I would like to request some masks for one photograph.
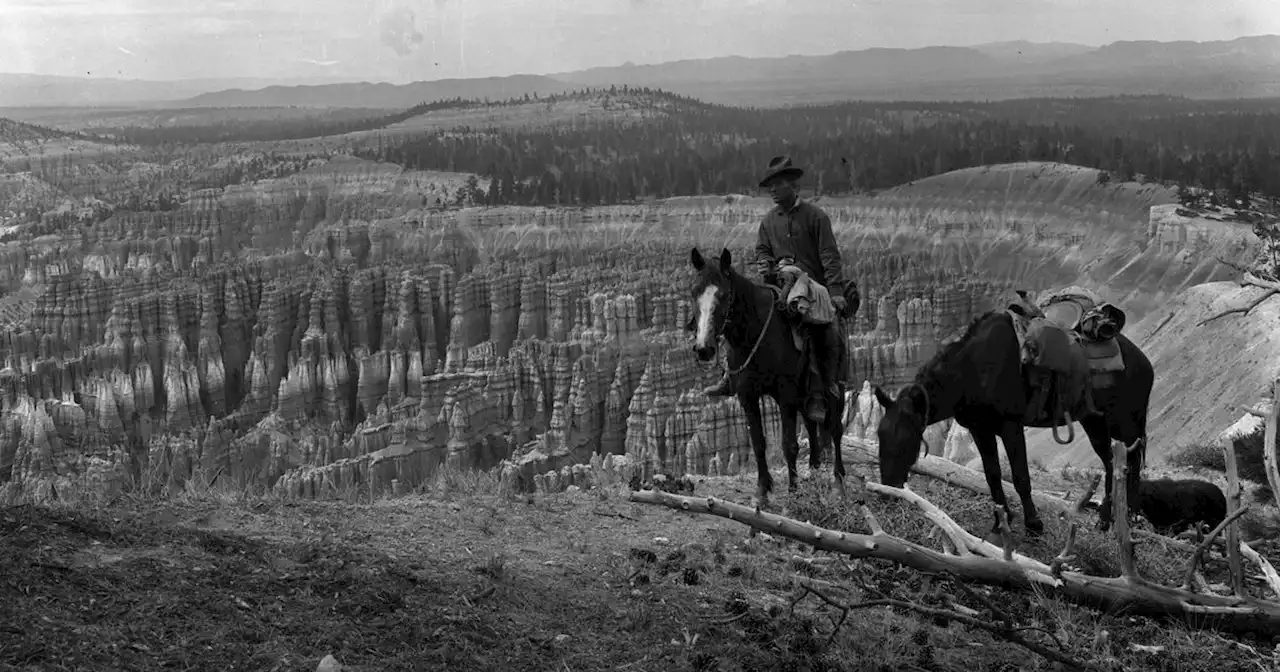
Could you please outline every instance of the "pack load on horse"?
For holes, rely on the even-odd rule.
[[[798,451],[797,417],[802,411],[810,445],[810,468],[818,469],[825,446],[832,446],[836,487],[843,496],[844,468],[838,442],[843,435],[844,391],[849,369],[842,320],[852,316],[860,305],[856,284],[843,278],[841,260],[826,212],[797,198],[796,180],[804,173],[785,157],[774,157],[760,186],[768,189],[776,205],[759,224],[755,261],[766,284],[757,284],[733,269],[731,252],[723,250],[718,262],[705,260],[695,247],[690,260],[696,273],[691,291],[696,310],[687,328],[696,333],[693,349],[701,361],[711,361],[717,354],[717,343],[722,337],[726,345],[726,368],[720,382],[703,390],[708,396],[736,396],[746,417],[757,466],[756,504],[765,507],[773,487],[766,461],[761,398],[771,396],[781,411],[783,453],[787,461],[789,487],[795,488]]]
[[[1105,469],[1106,489],[1099,513],[1099,528],[1110,528],[1112,483],[1111,440],[1119,440],[1129,447],[1126,492],[1130,501],[1136,501],[1146,449],[1146,424],[1154,374],[1148,357],[1121,332],[1125,323],[1124,312],[1080,288],[1068,288],[1033,305],[1024,292],[1006,308],[989,311],[975,318],[961,337],[947,344],[919,368],[914,380],[892,398],[877,385],[873,393],[886,412],[877,429],[882,483],[901,488],[917,459],[925,426],[951,418],[971,433],[994,502],[1008,510],[1002,484],[996,439],[1001,439],[1008,457],[1013,483],[1021,501],[1026,529],[1034,535],[1044,528],[1032,500],[1024,427],[1051,428],[1058,443],[1069,443],[1073,437],[1072,422],[1079,422]],[[1070,430],[1065,442],[1056,430],[1065,424]]]
[[[1127,320],[1125,313],[1114,305],[1104,302],[1092,291],[1077,286],[1050,294],[1036,304],[1031,303],[1025,291],[1018,291],[1019,299],[1008,306],[1020,344],[1021,362],[1026,367],[1033,396],[1029,403],[1025,420],[1029,423],[1048,423],[1057,442],[1064,445],[1075,440],[1071,409],[1083,408],[1086,415],[1094,411],[1092,389],[1109,387],[1115,383],[1117,373],[1124,370],[1124,361],[1117,339]],[[1058,430],[1063,425],[1067,430],[1067,438],[1060,438]]]
[[[782,281],[781,295],[785,297],[785,306],[796,314],[801,321],[812,324],[827,325],[835,323],[837,319],[835,306],[826,287],[811,278],[790,259],[784,259],[779,263],[778,274]]]

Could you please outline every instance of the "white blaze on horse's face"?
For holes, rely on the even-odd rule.
[[[712,329],[713,316],[719,302],[719,288],[715,285],[708,285],[697,299],[696,308],[697,312],[696,335],[696,347],[703,348],[711,346],[713,338]]]

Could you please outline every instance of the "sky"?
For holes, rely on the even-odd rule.
[[[600,66],[722,56],[779,56],[884,47],[961,46],[1009,40],[1074,42],[1098,46],[1120,40],[1224,40],[1246,35],[1280,34],[1280,0],[415,0],[0,0],[0,72],[161,80],[205,78],[335,78],[402,83],[415,80],[554,73]]]

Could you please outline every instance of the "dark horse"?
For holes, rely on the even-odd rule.
[[[774,485],[766,463],[766,446],[760,400],[765,395],[772,397],[780,409],[783,453],[787,461],[789,489],[796,487],[798,453],[797,420],[806,397],[806,367],[802,352],[796,348],[790,329],[777,313],[775,292],[767,286],[757,284],[733,270],[730,251],[724,248],[718,261],[707,262],[695,247],[691,253],[691,264],[697,272],[691,287],[695,313],[686,328],[695,332],[694,352],[701,361],[711,361],[716,355],[718,338],[722,336],[732,347],[726,362],[736,379],[736,395],[746,417],[757,468],[756,506],[765,507]],[[810,443],[810,468],[820,468],[822,451],[829,441],[833,447],[834,476],[837,492],[843,497],[845,472],[840,449],[845,401],[843,393],[828,397],[827,422],[821,428],[808,419],[804,420]],[[845,346],[843,339],[838,339],[842,358]]]
[[[950,418],[969,431],[981,458],[984,473],[994,502],[1009,512],[1002,484],[996,439],[1001,438],[1012,470],[1012,480],[1022,504],[1026,530],[1033,535],[1042,532],[1043,525],[1032,499],[1024,426],[1051,427],[1050,423],[1024,424],[1031,388],[1021,366],[1020,351],[1011,316],[1003,310],[993,310],[977,317],[958,340],[947,344],[918,370],[915,379],[892,400],[878,385],[873,392],[886,412],[877,429],[882,484],[900,488],[907,481],[909,469],[917,462],[925,426]],[[1117,338],[1125,364],[1112,386],[1092,388],[1093,409],[1072,409],[1071,417],[1078,418],[1105,470],[1106,490],[1100,510],[1099,526],[1105,531],[1112,521],[1111,496],[1113,486],[1111,440],[1116,439],[1131,447],[1140,440],[1142,444],[1129,452],[1126,494],[1129,501],[1138,502],[1138,486],[1145,457],[1148,404],[1154,381],[1153,369],[1146,355],[1122,333]]]

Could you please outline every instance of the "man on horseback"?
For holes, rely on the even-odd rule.
[[[817,206],[799,199],[796,184],[804,170],[794,166],[789,157],[779,156],[772,159],[759,186],[768,190],[776,206],[764,218],[759,226],[756,250],[756,265],[767,284],[779,285],[779,262],[797,268],[827,291],[840,319],[846,319],[856,313],[860,300],[855,283],[843,276],[841,255],[836,243],[829,216]],[[841,364],[837,359],[840,330],[836,321],[824,324],[805,319],[803,331],[809,342],[810,356],[814,358],[821,380],[810,382],[805,414],[811,420],[820,424],[826,420],[826,393],[838,394],[836,374]],[[703,390],[709,396],[728,396],[734,392],[727,368],[720,382]]]

